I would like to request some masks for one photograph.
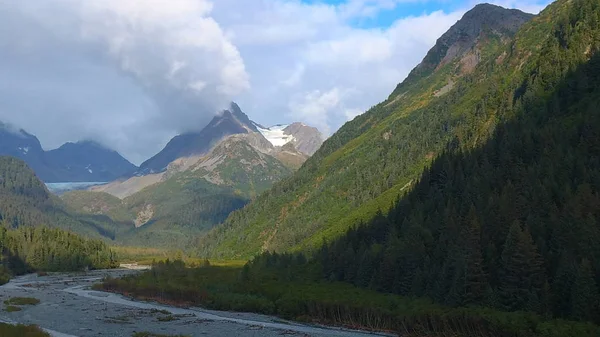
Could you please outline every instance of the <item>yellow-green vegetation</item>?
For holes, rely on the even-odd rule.
[[[31,227],[27,226],[14,229],[8,229],[0,226],[0,246],[3,250],[3,268],[8,268],[11,274],[22,274],[39,270],[47,272],[56,271],[75,271],[87,269],[106,269],[118,266],[114,252],[102,241],[82,238],[76,234],[59,229],[44,227]],[[8,275],[5,270],[4,275]]]
[[[117,223],[132,223],[132,219],[135,219],[135,214],[130,210],[128,210],[122,200],[114,196],[104,192],[70,191],[63,194],[61,198],[72,212],[90,215],[96,215],[100,214],[108,216]]]
[[[15,312],[23,310],[19,307],[11,305],[7,305],[4,309],[4,311],[9,312],[9,313],[11,312]]]
[[[0,323],[0,336],[21,337],[50,337],[50,335],[42,330],[38,327],[33,325],[13,325],[2,323]]]
[[[181,250],[173,250],[156,248],[117,246],[110,247],[118,255],[120,263],[136,263],[140,265],[150,265],[168,260],[181,260],[188,266],[199,266],[209,264],[215,266],[223,266],[242,267],[248,260],[226,260],[199,258]]]
[[[278,315],[285,318],[359,328],[394,332],[409,336],[521,336],[525,337],[552,336],[599,336],[600,329],[593,324],[550,319],[531,313],[509,313],[483,307],[453,308],[436,304],[427,299],[417,299],[382,293],[358,288],[346,283],[317,281],[319,271],[301,261],[289,261],[287,257],[260,259],[245,268],[215,267],[186,268],[182,261],[159,264],[151,271],[121,279],[106,279],[102,285],[104,290],[124,293],[136,297],[186,305],[197,305],[219,310],[247,311]]]
[[[5,306],[6,305],[36,305],[40,303],[40,300],[36,298],[24,297],[14,297],[4,301]]]
[[[508,55],[503,62],[498,61],[498,56],[511,53],[515,35],[519,26],[530,19],[531,15],[486,5],[477,7],[446,34],[423,61],[395,91],[388,99],[346,124],[323,144],[320,150],[293,176],[277,184],[241,210],[234,212],[223,225],[216,228],[200,241],[199,255],[226,258],[248,258],[265,250],[276,251],[316,250],[322,243],[343,235],[348,229],[367,221],[380,211],[385,214],[394,201],[410,189],[409,182],[416,181],[425,168],[440,154],[447,150],[475,147],[489,138],[506,113],[505,103],[512,101],[500,90],[506,81]],[[474,45],[442,63],[448,47],[459,40],[471,38]],[[521,86],[520,72],[511,85]],[[440,88],[450,87],[444,94],[439,94]],[[478,60],[469,66],[465,65],[474,59]],[[483,22],[477,29],[477,22]]]
[[[59,228],[97,239],[114,237],[115,224],[108,219],[99,219],[92,217],[80,217],[69,213],[64,204],[59,198],[51,194],[28,166],[23,161],[13,157],[0,156],[0,178],[0,211],[1,219],[0,224],[12,228],[45,225]]]

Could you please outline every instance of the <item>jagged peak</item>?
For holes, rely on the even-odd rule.
[[[428,76],[444,65],[460,59],[470,52],[476,45],[484,32],[492,33],[502,38],[507,37],[512,38],[523,24],[524,24],[536,16],[516,9],[508,9],[487,3],[477,5],[470,10],[436,41],[435,45],[430,49],[420,64],[415,67],[404,81],[398,85],[390,97],[400,94],[405,86],[415,83],[420,79]]]

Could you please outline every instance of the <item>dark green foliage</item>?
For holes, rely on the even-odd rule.
[[[212,267],[188,268],[180,261],[156,264],[151,271],[118,279],[107,279],[95,288],[142,298],[186,305],[193,305],[222,310],[247,311],[278,315],[284,318],[358,328],[394,332],[404,336],[454,336],[479,337],[483,336],[514,337],[558,337],[563,336],[594,337],[600,334],[600,328],[589,323],[545,319],[539,315],[520,312],[508,313],[482,307],[454,308],[433,304],[430,300],[410,298],[378,293],[337,282],[318,282],[319,271],[300,254],[271,254],[267,253],[254,259],[242,268]]]
[[[50,194],[43,183],[38,179],[30,168],[21,160],[11,157],[0,157],[0,222],[8,227],[15,228],[25,226],[33,226],[44,225],[64,229],[95,238],[114,238],[114,233],[118,226],[108,219],[104,221],[87,217],[76,217],[68,212],[59,198]]]
[[[349,231],[345,237],[324,246],[313,260],[323,268],[321,279],[343,281],[385,292],[414,296],[426,296],[440,303],[453,306],[486,305],[504,310],[534,312],[541,315],[600,322],[598,307],[600,272],[600,178],[600,113],[600,3],[594,0],[556,2],[537,21],[547,20],[551,14],[555,23],[547,40],[542,43],[540,55],[524,67],[523,77],[514,77],[506,89],[494,93],[496,101],[512,102],[501,116],[505,119],[486,142],[477,147],[447,148],[423,174],[411,192],[397,202],[386,217],[377,217],[370,222]],[[366,285],[355,277],[363,269],[374,270],[375,277]],[[539,34],[543,26],[533,25],[516,39]]]
[[[0,225],[0,251],[2,255],[0,270],[0,283],[6,283],[11,274],[20,274],[33,271],[70,271],[88,268],[111,268],[116,266],[115,256],[105,243],[98,240],[84,239],[75,234],[62,230],[67,229],[101,238],[102,228],[88,222],[82,222],[65,212],[57,199],[51,196],[43,184],[21,160],[9,157],[0,157]],[[46,226],[58,227],[63,229],[51,228]]]
[[[0,246],[3,256],[2,265],[14,274],[21,274],[38,270],[43,271],[74,271],[86,269],[104,269],[118,266],[115,255],[103,241],[83,238],[75,234],[41,226],[43,227],[26,227],[15,229],[0,228]]]
[[[33,325],[28,326],[19,324],[20,325],[12,325],[4,323],[0,323],[0,336],[23,337],[50,337],[50,335],[42,330],[38,327]]]
[[[583,259],[578,269],[577,276],[573,285],[571,302],[572,306],[571,310],[573,318],[580,320],[590,320],[588,321],[598,320],[600,313],[600,294],[595,280],[595,276],[590,263],[587,259]]]

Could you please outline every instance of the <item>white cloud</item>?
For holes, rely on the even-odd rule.
[[[393,89],[424,56],[437,40],[477,0],[464,0],[464,8],[451,12],[436,11],[398,19],[385,28],[361,28],[354,25],[408,2],[440,2],[445,0],[348,0],[338,5],[329,5],[322,2],[308,3],[297,0],[25,0],[16,1],[0,0],[0,97],[0,120],[16,124],[39,136],[46,148],[58,147],[62,142],[90,138],[117,149],[136,163],[154,154],[176,133],[200,128],[222,107],[233,99],[254,119],[264,125],[299,121],[318,126],[328,133],[387,97]],[[541,9],[547,0],[494,0],[498,4],[533,11]]]
[[[400,18],[387,28],[362,29],[352,26],[352,20],[369,14],[373,10],[379,11],[397,5],[398,1],[353,0],[346,4],[337,7],[320,3],[311,5],[298,1],[266,0],[243,4],[236,0],[223,0],[215,3],[214,16],[238,47],[252,78],[252,90],[239,96],[238,100],[242,108],[265,124],[271,124],[297,120],[320,127],[326,132],[334,131],[349,118],[347,111],[352,111],[352,116],[386,98],[393,89],[424,56],[428,49],[433,46],[437,38],[462,16],[463,11],[445,13],[440,11],[413,17]],[[336,103],[319,101],[336,93],[339,97]],[[234,7],[245,16],[232,15]],[[289,120],[281,121],[282,112]]]
[[[46,148],[58,147],[62,142],[91,138],[120,151],[134,161],[139,162],[156,153],[167,140],[177,133],[203,127],[209,119],[237,95],[250,88],[249,78],[238,50],[225,35],[219,24],[210,16],[213,4],[207,0],[133,1],[111,0],[23,0],[0,2],[0,73],[0,120],[18,125],[39,137]]]

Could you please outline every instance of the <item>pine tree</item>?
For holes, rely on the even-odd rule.
[[[530,302],[537,297],[542,286],[542,280],[541,259],[528,231],[523,231],[517,220],[510,228],[501,257],[502,261],[502,271],[500,283],[500,301],[504,308],[508,310],[515,310],[526,309],[529,301]]]
[[[580,263],[574,285],[573,284],[571,295],[571,303],[572,307],[571,312],[571,316],[575,319],[585,321],[593,321],[600,322],[599,313],[598,311],[600,302],[600,298],[597,285],[594,278],[594,274],[589,260],[583,259]]]

